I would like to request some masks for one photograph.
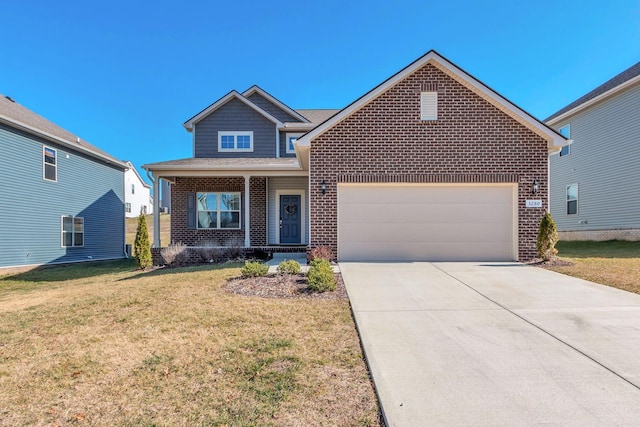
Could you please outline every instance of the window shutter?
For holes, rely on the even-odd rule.
[[[196,229],[196,194],[192,192],[186,194],[186,201],[187,229]]]
[[[433,91],[427,92],[421,92],[421,120],[437,120],[438,111],[437,108],[437,92]]]

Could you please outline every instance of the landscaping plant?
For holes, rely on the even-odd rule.
[[[152,257],[150,247],[149,236],[145,217],[142,213],[139,215],[134,248],[134,258],[138,267],[144,270],[152,266]]]
[[[161,255],[163,258],[165,263],[173,267],[182,265],[182,264],[186,263],[187,259],[188,250],[187,246],[182,243],[172,243],[168,247],[161,249]]]
[[[547,211],[541,220],[537,242],[537,252],[539,257],[546,261],[547,261],[554,257],[558,252],[555,246],[558,241],[558,235],[555,223],[549,211]]]
[[[268,265],[258,262],[246,262],[242,268],[241,273],[243,277],[256,277],[265,276],[268,272]]]
[[[329,261],[325,259],[314,259],[310,264],[310,268],[307,277],[307,285],[310,290],[318,292],[333,291],[335,290],[337,286],[333,270]]]
[[[277,268],[277,273],[285,275],[295,275],[299,274],[301,270],[301,266],[297,261],[293,260],[285,260],[280,263]]]

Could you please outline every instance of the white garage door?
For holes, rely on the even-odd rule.
[[[516,186],[512,184],[492,185],[466,185],[356,184],[339,184],[338,189],[338,260],[346,261],[508,261],[517,259],[517,205]]]

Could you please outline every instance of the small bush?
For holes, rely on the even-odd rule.
[[[309,256],[309,261],[311,261],[319,259],[332,260],[333,258],[333,253],[331,249],[327,246],[317,246],[312,249]]]
[[[559,239],[555,223],[549,211],[547,211],[543,217],[540,224],[538,237],[537,240],[537,252],[539,257],[546,261],[547,261],[554,257],[558,252],[555,246]]]
[[[329,261],[325,259],[314,259],[311,263],[307,278],[307,286],[310,290],[318,292],[333,291],[335,290],[337,285],[331,265]]]
[[[295,275],[299,274],[301,270],[301,266],[297,261],[293,260],[285,260],[278,265],[277,270],[278,274],[289,275]]]
[[[149,237],[144,214],[139,215],[134,247],[134,256],[137,266],[144,270],[152,266],[152,256],[150,246]]]
[[[269,267],[265,264],[258,262],[246,262],[242,269],[241,268],[241,273],[243,277],[258,277],[265,276],[268,272]]]
[[[223,261],[225,258],[225,252],[224,248],[214,247],[209,246],[205,246],[196,249],[198,255],[202,263],[217,263]]]
[[[161,250],[161,255],[167,265],[174,266],[178,266],[186,263],[188,251],[187,246],[181,243],[173,243],[166,247]]]
[[[242,239],[237,238],[234,238],[227,240],[225,245],[226,259],[233,260],[241,258],[243,255],[243,247],[244,243]]]

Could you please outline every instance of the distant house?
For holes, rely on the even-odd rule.
[[[640,240],[640,127],[640,62],[548,117],[545,122],[574,142],[550,159],[550,200],[551,212],[562,240],[606,240],[615,239]]]
[[[124,257],[125,232],[124,209],[124,173],[127,165],[87,142],[17,103],[10,98],[0,95],[0,156],[3,165],[0,169],[0,215],[2,219],[0,238],[0,267],[37,265],[120,258]]]
[[[547,189],[549,153],[563,148],[566,139],[437,53],[432,50],[340,110],[294,110],[256,85],[242,92],[231,91],[183,123],[187,131],[193,134],[194,157],[144,165],[154,176],[156,187],[161,178],[172,182],[171,240],[191,246],[210,245],[237,245],[273,252],[308,251],[317,246],[328,246],[339,261],[368,260],[442,260],[453,261],[526,260],[535,256],[539,222],[548,206]],[[159,226],[154,229],[154,254],[158,255],[160,245]]]
[[[125,215],[127,218],[139,216],[141,212],[145,214],[152,212],[152,207],[150,193],[150,185],[144,181],[137,171],[135,167],[130,161],[125,161],[129,168],[125,173],[124,177],[125,187]]]
[[[171,183],[163,179],[160,182],[160,211],[166,213],[170,213],[171,209]]]

